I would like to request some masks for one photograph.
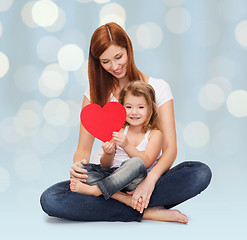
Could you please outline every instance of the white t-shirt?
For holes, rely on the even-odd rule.
[[[149,84],[154,88],[156,96],[156,100],[158,107],[170,100],[174,98],[173,97],[170,86],[169,85],[167,82],[161,79],[158,79],[150,77],[149,80],[148,84]],[[88,86],[84,94],[90,101],[90,93],[89,88]],[[110,97],[110,101],[112,102],[116,102],[118,101],[111,93]]]
[[[173,99],[173,95],[172,94],[171,89],[168,83],[162,79],[158,79],[150,77],[149,80],[148,84],[149,84],[154,88],[156,97],[156,102],[158,107],[170,100]],[[89,161],[96,164],[100,164],[100,159],[97,157],[96,157],[102,149],[103,148],[99,148],[95,153],[91,161]],[[89,87],[87,87],[84,94],[90,101],[90,94]],[[110,97],[110,101],[113,102],[118,102],[118,101],[111,93]],[[149,168],[150,171],[154,164]]]

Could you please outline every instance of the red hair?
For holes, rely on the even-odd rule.
[[[118,80],[105,70],[103,68],[100,63],[99,58],[104,51],[108,49],[112,45],[116,45],[125,48],[127,52],[128,57],[127,72],[130,82],[141,78],[140,73],[135,64],[134,60],[132,44],[127,34],[118,24],[112,22],[101,26],[95,30],[92,36],[90,45],[89,54],[88,71],[90,90],[90,95],[91,103],[95,103],[101,106],[105,104],[109,101],[110,95],[115,88],[119,85]]]

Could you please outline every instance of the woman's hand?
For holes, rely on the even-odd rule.
[[[137,187],[134,191],[132,198],[132,208],[135,209],[137,208],[138,202],[142,205],[140,210],[138,209],[141,214],[145,208],[146,209],[148,206],[150,199],[151,196],[155,187],[156,181],[157,183],[158,178],[157,176],[149,174]]]
[[[127,146],[128,144],[128,140],[125,134],[118,132],[113,132],[113,134],[112,134],[114,142],[119,145],[119,146],[123,148]]]
[[[88,162],[84,159],[82,160],[77,162],[72,165],[70,171],[70,178],[75,178],[82,182],[86,182],[87,177],[88,178],[87,174],[87,170],[79,167],[81,164],[86,165],[87,163]]]
[[[108,154],[114,154],[116,150],[116,144],[112,142],[106,142],[102,144],[103,151]]]

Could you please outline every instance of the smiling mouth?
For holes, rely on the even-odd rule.
[[[121,74],[123,70],[123,68],[120,69],[115,71],[113,71],[113,72],[118,75],[119,74]]]
[[[131,120],[139,120],[141,118],[139,117],[130,117]]]

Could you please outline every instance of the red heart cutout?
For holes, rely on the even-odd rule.
[[[106,104],[105,104],[103,108],[100,106],[96,104],[91,104],[87,105],[82,109],[80,117],[81,118],[81,122],[85,129],[91,134],[95,137],[104,142],[109,141],[112,139],[112,135],[113,131],[117,132],[121,129],[125,122],[126,118],[126,111],[124,107],[120,103],[116,102],[110,102]]]

